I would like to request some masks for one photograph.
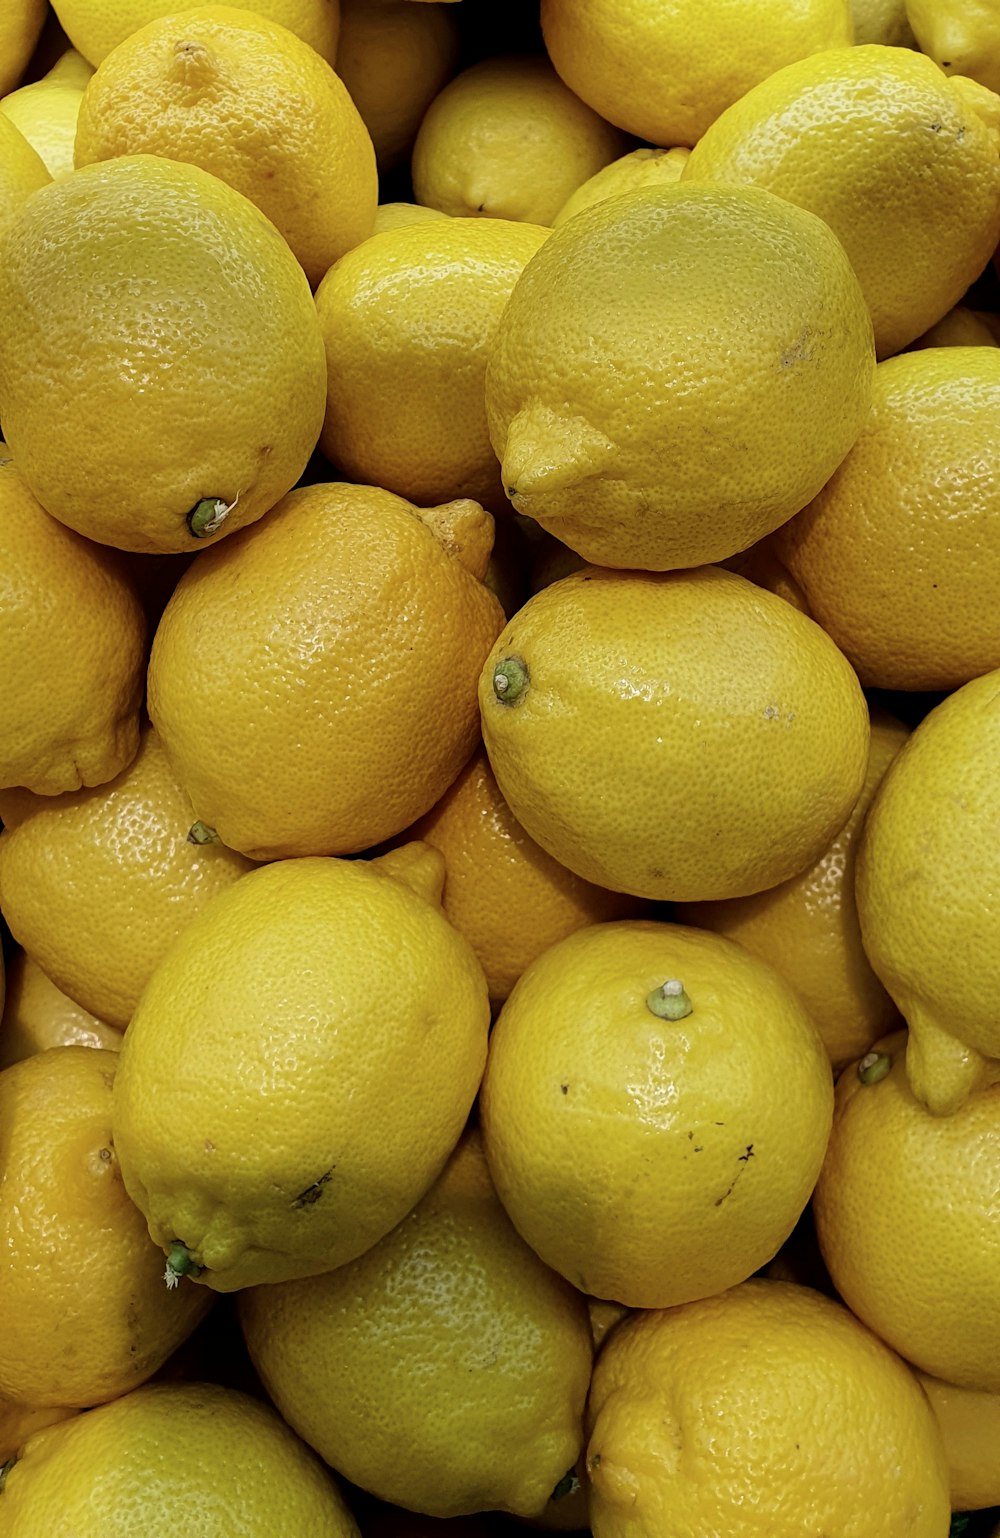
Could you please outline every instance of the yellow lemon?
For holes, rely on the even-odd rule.
[[[854,26],[854,44],[861,45],[873,43],[894,46],[916,47],[916,41],[908,18],[906,0],[851,0],[851,9]]]
[[[61,1046],[16,1063],[0,1072],[0,1123],[4,1130],[0,1215],[5,1241],[0,1269],[0,1305],[5,1323],[0,1344],[0,1395],[28,1406],[88,1407],[124,1393],[150,1377],[207,1312],[213,1298],[207,1290],[191,1288],[165,1297],[162,1255],[149,1238],[143,1218],[125,1192],[111,1128],[112,1088],[119,1061],[118,1053],[81,1046]]]
[[[668,1310],[642,1312],[618,1326],[597,1360],[588,1409],[591,1429],[587,1457],[593,1538],[648,1538],[668,1532],[675,1538],[798,1538],[809,1532],[856,1538],[877,1529],[881,1538],[947,1538],[949,1527],[948,1470],[940,1434],[927,1399],[905,1364],[840,1304],[795,1284],[753,1279],[719,1296]]]
[[[156,732],[145,729],[134,761],[109,784],[56,796],[38,796],[24,790],[0,791],[0,906],[14,936],[58,987],[105,1023],[124,1030],[146,983],[172,940],[211,897],[252,868],[251,862],[214,840],[204,842],[188,797],[176,780]]]
[[[449,214],[511,219],[550,226],[570,193],[629,147],[625,136],[578,98],[559,78],[546,57],[524,55],[502,55],[485,58],[461,72],[438,93],[423,116],[413,149],[411,167],[415,201],[433,206]]]
[[[728,109],[697,144],[683,170],[682,183],[764,188],[821,217],[841,240],[858,278],[871,314],[879,357],[891,355],[916,338],[958,301],[981,272],[1000,240],[1000,98],[971,80],[946,78],[929,59],[911,50],[871,44],[817,55],[780,70]]]
[[[478,1137],[471,1133],[460,1143],[435,1185],[393,1231],[353,1262],[311,1279],[246,1290],[237,1304],[249,1350],[268,1391],[284,1418],[332,1467],[377,1496],[440,1518],[497,1509],[529,1517],[539,1513],[582,1448],[582,1417],[591,1368],[592,1344],[586,1301],[542,1263],[515,1231],[494,1193]]]
[[[0,232],[4,231],[14,219],[23,205],[35,191],[47,185],[52,180],[44,161],[10,116],[0,110]]]
[[[981,311],[975,311],[963,305],[956,305],[910,345],[912,349],[934,347],[1000,346],[1000,338],[991,322],[994,318]]]
[[[48,0],[8,0],[0,10],[0,93],[5,94],[17,86],[31,57],[49,11]]]
[[[72,76],[71,70],[60,69],[61,59],[43,78],[24,86],[0,99],[0,111],[19,130],[41,159],[50,177],[54,179],[69,174],[74,167],[73,148],[84,82]]]
[[[988,1059],[1000,1058],[1000,1029],[996,1006],[1000,985],[1000,921],[994,896],[1000,883],[994,828],[1000,815],[1000,786],[992,767],[1000,748],[1000,671],[993,671],[957,689],[925,716],[888,770],[868,814],[857,849],[856,892],[863,943],[870,962],[910,1026],[905,1065],[917,1099],[938,1115],[954,1113],[974,1088]]]
[[[660,1308],[716,1293],[745,1279],[770,1260],[791,1232],[810,1195],[823,1159],[832,1111],[832,1077],[825,1051],[800,1000],[772,967],[720,936],[677,924],[629,921],[588,927],[551,947],[522,974],[494,1025],[480,1100],[485,1148],[497,1191],[518,1230],[546,1262],[584,1292],[637,1308]]]
[[[695,187],[683,183],[637,190],[597,204],[560,226],[527,265],[501,317],[487,368],[486,401],[490,435],[513,506],[591,562],[656,570],[714,562],[745,548],[800,510],[819,490],[853,444],[869,411],[874,364],[871,328],[860,289],[838,240],[821,220],[759,189]]]
[[[371,136],[380,172],[387,172],[409,156],[426,108],[455,72],[460,55],[460,40],[455,14],[439,3],[415,5],[408,0],[341,0],[341,22],[336,61],[337,72],[350,94]]]
[[[0,594],[0,718],[4,722],[0,749],[0,787],[24,786],[44,796],[108,782],[130,762],[137,748],[146,653],[146,623],[137,593],[117,552],[92,544],[49,516],[31,494],[4,448],[0,445],[0,570],[5,578]]]
[[[6,1463],[16,1458],[17,1453],[26,1440],[37,1431],[80,1413],[77,1409],[56,1406],[48,1407],[29,1407],[20,1405],[12,1401],[0,1399],[0,1460]]]
[[[906,16],[920,49],[947,73],[971,77],[993,90],[1000,90],[1000,9],[995,0],[905,0]]]
[[[0,410],[8,443],[25,481],[48,512],[82,534],[127,550],[185,551],[260,518],[299,479],[319,435],[325,395],[325,359],[310,288],[300,266],[271,223],[243,196],[202,169],[148,154],[92,165],[38,191],[0,238]]]
[[[349,253],[329,271],[315,295],[327,355],[327,408],[319,445],[327,458],[352,481],[378,486],[423,505],[468,496],[500,510],[507,506],[488,430],[483,396],[488,350],[505,304],[520,273],[549,233],[537,225],[498,219],[443,218],[385,232]]]
[[[91,1412],[35,1434],[22,1446],[0,1494],[0,1522],[6,1538],[125,1538],[124,1534],[153,1533],[168,1513],[187,1513],[203,1538],[269,1538],[276,1532],[319,1538],[358,1538],[358,1528],[332,1475],[268,1405],[235,1390],[209,1384],[158,1383],[145,1386]]]
[[[886,1037],[838,1079],[833,1128],[812,1203],[821,1252],[837,1291],[853,1312],[906,1359],[928,1373],[962,1387],[1000,1394],[1000,1277],[995,1260],[998,1192],[1000,1188],[1000,1063],[989,1066],[979,1091],[949,1117],[934,1116],[914,1098],[905,1072],[906,1032]]]
[[[769,964],[795,988],[818,1030],[834,1067],[838,1069],[863,1053],[899,1020],[897,1009],[873,971],[863,949],[854,891],[857,846],[862,824],[884,774],[907,739],[907,727],[876,706],[871,714],[871,744],[864,784],[848,820],[814,865],[782,884],[751,896],[714,903],[677,904],[672,915],[678,921],[711,930],[735,941]]]
[[[558,227],[575,214],[611,197],[640,187],[667,185],[677,182],[690,152],[685,146],[667,149],[645,146],[629,152],[602,168],[574,191],[563,205],[553,222],[553,227]]]
[[[214,898],[181,932],[148,983],[125,1037],[115,1095],[114,1137],[127,1187],[178,1276],[190,1274],[220,1291],[315,1274],[354,1259],[393,1227],[434,1182],[458,1138],[480,1083],[490,1014],[485,979],[472,950],[433,903],[413,889],[401,867],[318,858],[278,862],[251,873]],[[438,880],[442,857],[425,848]]]
[[[369,134],[347,90],[330,65],[295,34],[257,14],[223,5],[206,5],[152,21],[116,47],[100,66],[85,92],[76,135],[75,156],[77,166],[133,154],[152,154],[200,166],[240,192],[261,210],[284,237],[314,286],[337,258],[371,234],[379,191],[375,158]]]
[[[196,8],[199,0],[56,0],[52,8],[74,47],[95,67],[116,47],[150,21]],[[339,32],[339,0],[253,0],[246,8],[288,29],[310,46],[331,65],[335,62]]]
[[[959,1387],[918,1371],[916,1375],[929,1399],[941,1429],[950,1470],[951,1503],[955,1511],[970,1511],[1000,1505],[1000,1393],[987,1393]]]
[[[379,488],[322,483],[295,490],[262,523],[200,556],[176,587],[155,635],[149,670],[149,711],[196,813],[230,846],[254,858],[357,852],[395,835],[436,804],[479,741],[476,679],[504,618],[499,603],[482,582],[492,537],[492,521],[476,502],[458,501],[425,512]]]
[[[562,79],[593,108],[634,135],[660,145],[693,145],[723,110],[786,63],[853,41],[850,0],[759,0],[749,7],[741,0],[585,0],[541,0],[541,20],[546,48]]]
[[[812,865],[846,821],[862,787],[870,742],[867,707],[853,670],[814,621],[735,574],[707,567],[685,572],[653,574],[590,568],[562,579],[533,596],[503,629],[482,671],[480,689],[483,737],[501,793],[526,831],[560,862],[590,882],[639,895],[680,901],[742,896],[774,886]]]
[[[89,1013],[60,990],[25,952],[19,949],[14,955],[8,968],[6,993],[0,1025],[0,1069],[51,1047],[75,1045],[120,1050],[122,1033]]]
[[[386,231],[409,225],[438,220],[448,217],[441,211],[405,201],[391,201],[377,206],[372,234],[380,234]],[[411,4],[411,0],[401,0],[401,3]]]

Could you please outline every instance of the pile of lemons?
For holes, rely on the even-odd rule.
[[[935,1538],[1000,1532],[1000,505],[1000,7],[977,0],[543,0],[494,11],[481,0],[259,0],[245,8],[171,0],[9,0],[0,19],[0,1049],[0,1538],[434,1538],[510,1538],[528,1526],[616,1538]]]

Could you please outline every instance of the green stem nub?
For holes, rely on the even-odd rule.
[[[529,680],[528,670],[523,660],[517,657],[510,657],[496,664],[493,673],[493,688],[496,699],[501,703],[512,704],[522,697],[527,688]]]
[[[16,1457],[12,1455],[0,1468],[0,1492],[2,1492],[6,1483],[7,1477],[17,1461]]]
[[[888,1075],[892,1065],[892,1054],[871,1051],[858,1062],[858,1077],[863,1084],[870,1085],[878,1083]]]
[[[668,979],[659,987],[651,991],[647,997],[646,1003],[651,1012],[659,1018],[674,1021],[679,1020],[691,1014],[693,1010],[693,1005],[680,979]]]
[[[198,1277],[202,1269],[193,1260],[186,1246],[181,1241],[174,1241],[168,1251],[164,1279],[169,1290],[176,1287],[183,1276]]]
[[[187,516],[187,523],[193,538],[206,538],[216,533],[228,516],[234,504],[229,504],[223,499],[217,497],[201,499]]]
[[[197,819],[192,825],[187,834],[187,841],[196,845],[207,845],[221,842],[215,829],[203,821]]]

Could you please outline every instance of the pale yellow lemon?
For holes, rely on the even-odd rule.
[[[907,12],[906,0],[851,0],[851,9],[854,26],[854,44],[859,45],[874,43],[894,46],[917,47]]]
[[[906,16],[919,48],[947,73],[971,77],[994,91],[1000,90],[1000,7],[995,0],[905,0]]]
[[[417,224],[427,221],[439,220],[448,217],[441,211],[405,201],[392,201],[385,203],[381,203],[377,206],[372,234],[377,234],[403,226]],[[411,0],[403,0],[404,4]]]
[[[556,228],[578,212],[612,196],[644,186],[668,185],[678,181],[689,152],[684,146],[667,149],[645,146],[629,152],[603,167],[573,192],[563,205],[553,222]]]
[[[74,166],[73,151],[78,117],[86,80],[92,72],[84,60],[72,50],[67,50],[42,78],[22,87],[0,99],[0,110],[22,133],[36,151],[53,179],[69,174]]]
[[[934,347],[1000,346],[1000,339],[985,312],[973,310],[963,305],[956,305],[911,344],[911,349]]]
[[[0,232],[14,220],[22,206],[35,191],[47,185],[52,180],[48,168],[35,147],[7,114],[0,112]]]
[[[916,1375],[929,1399],[941,1429],[949,1465],[952,1507],[957,1511],[970,1511],[1000,1505],[1000,1393],[987,1393],[959,1387],[918,1371]]]
[[[455,14],[439,3],[415,5],[408,0],[341,0],[341,22],[335,69],[350,94],[371,136],[380,172],[391,170],[409,155],[426,108],[455,72],[460,54],[460,38]]]
[[[199,0],[56,0],[52,7],[74,47],[95,67],[117,46],[150,21],[195,8]],[[287,28],[309,45],[330,64],[335,63],[339,32],[339,0],[252,0],[245,8]]]
[[[17,949],[8,967],[2,1019],[0,1023],[0,1069],[51,1047],[73,1045],[120,1050],[122,1033],[89,1013],[60,990],[23,949]]]

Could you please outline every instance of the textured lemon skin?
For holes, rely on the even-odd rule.
[[[488,350],[506,302],[521,271],[549,234],[541,226],[504,219],[443,218],[385,232],[348,254],[329,271],[317,291],[316,304],[327,356],[327,408],[319,445],[326,457],[352,480],[377,486],[423,505],[469,496],[499,511],[508,508],[488,431],[483,396]]]
[[[181,1512],[197,1523],[198,1538],[269,1538],[278,1531],[318,1538],[358,1538],[358,1528],[334,1479],[269,1406],[238,1391],[213,1384],[156,1383],[145,1386],[97,1410],[31,1436],[9,1474],[3,1491],[4,1538],[125,1538],[155,1531],[168,1512]]]
[[[678,180],[689,153],[686,147],[676,147],[666,150],[646,146],[629,152],[605,166],[574,191],[565,202],[553,222],[553,227],[557,227],[578,212],[610,197],[644,186],[670,185]]]
[[[956,690],[924,717],[887,773],[867,817],[857,854],[856,893],[863,942],[868,958],[910,1027],[906,1066],[917,1099],[941,1115],[954,1111],[974,1087],[984,1059],[1000,1057],[1000,1030],[996,1007],[1000,978],[997,896],[1000,885],[994,830],[1000,811],[1000,794],[993,765],[1000,748],[1000,671],[993,671]]]
[[[143,26],[156,19],[196,8],[198,0],[58,0],[53,9],[75,48],[95,67],[116,47]],[[339,6],[336,0],[253,0],[251,11],[285,27],[310,46],[331,65],[335,62],[339,36]]]
[[[336,259],[372,232],[379,187],[371,138],[343,82],[313,48],[285,28],[250,12],[211,4],[159,19],[142,28],[112,51],[86,89],[76,133],[75,160],[77,167],[123,155],[153,154],[199,166],[236,189],[260,209],[284,237],[314,287]]]
[[[661,145],[694,145],[718,114],[760,81],[793,59],[853,42],[849,0],[766,0],[749,7],[740,0],[724,0],[709,7],[687,0],[542,0],[541,21],[546,47],[562,79],[597,111],[634,135]]]
[[[854,44],[858,45],[874,43],[902,47],[915,47],[916,43],[907,13],[906,0],[851,0],[851,7],[854,24]]]
[[[45,163],[34,147],[6,113],[0,112],[0,232],[11,223],[23,205],[34,192],[50,182],[51,178]]]
[[[0,1193],[0,1218],[6,1238],[0,1272],[0,1299],[5,1325],[0,1350],[0,1396],[28,1406],[87,1407],[116,1397],[139,1385],[159,1367],[208,1311],[212,1295],[191,1289],[165,1296],[162,1258],[123,1185],[111,1128],[112,1086],[119,1060],[117,1053],[80,1046],[57,1047],[6,1068],[0,1076],[0,1104],[5,1132],[5,1177]]]
[[[12,1401],[0,1399],[0,1457],[5,1463],[16,1455],[27,1439],[37,1431],[81,1413],[77,1409],[54,1406],[50,1407],[25,1407]]]
[[[137,748],[146,652],[146,624],[138,595],[117,552],[92,544],[49,516],[32,495],[4,449],[0,450],[0,569],[5,575],[0,607],[0,716],[4,724],[0,756],[0,787],[24,786],[42,795],[53,795],[108,781],[130,762]]]
[[[976,1094],[950,1116],[935,1117],[915,1099],[906,1079],[905,1033],[899,1032],[876,1045],[892,1059],[887,1077],[865,1085],[851,1067],[838,1079],[833,1131],[813,1202],[819,1244],[834,1285],[852,1311],[913,1364],[951,1384],[1000,1394],[1000,1241],[997,1217],[1000,1182],[1000,1064],[991,1063]],[[872,1222],[874,1192],[879,1222]]]
[[[381,174],[395,167],[409,155],[425,112],[455,71],[461,50],[456,15],[436,3],[414,6],[407,0],[342,0],[336,71],[347,88],[369,132]]]
[[[48,0],[9,0],[0,13],[0,93],[4,94],[12,90],[18,83],[28,63],[48,13]]]
[[[929,347],[883,361],[876,372],[872,412],[852,450],[810,506],[773,535],[774,550],[802,589],[812,614],[848,657],[865,687],[910,690],[951,690],[1000,665],[996,615],[1000,602],[1000,558],[993,535],[1000,506],[1000,350],[994,346]]]
[[[955,1511],[970,1511],[1000,1505],[1000,1395],[965,1389],[918,1371],[916,1375],[929,1399],[941,1429],[950,1470],[951,1503]]]
[[[122,549],[166,553],[200,548],[187,519],[202,499],[216,499],[230,509],[211,541],[261,517],[299,478],[319,435],[325,395],[325,358],[309,285],[297,261],[270,222],[242,195],[198,167],[138,154],[91,166],[39,190],[0,238],[0,409],[8,443],[27,484],[48,512],[79,532]]]
[[[483,737],[501,793],[530,835],[561,863],[591,882],[638,895],[682,901],[745,895],[775,885],[813,864],[846,821],[863,784],[869,744],[868,710],[855,674],[820,627],[782,600],[729,572],[707,566],[693,571],[656,574],[590,568],[555,582],[531,598],[502,631],[479,678]],[[530,681],[513,703],[497,697],[493,672],[509,658],[522,658]]]
[[[487,368],[486,401],[490,435],[512,503],[591,562],[663,570],[719,560],[745,548],[796,513],[816,494],[851,447],[868,413],[874,364],[871,326],[857,280],[837,239],[822,221],[759,189],[696,186],[680,183],[642,188],[599,203],[562,224],[526,266],[501,318]]]
[[[93,70],[74,50],[66,50],[44,76],[0,98],[0,112],[18,128],[42,160],[51,178],[64,176],[73,170],[73,148],[82,93]]]
[[[672,912],[673,919],[722,934],[766,961],[796,989],[819,1033],[836,1070],[863,1054],[874,1041],[898,1024],[898,1011],[872,969],[863,949],[854,891],[857,846],[862,824],[883,776],[910,734],[902,723],[877,706],[871,710],[871,744],[864,784],[847,822],[814,865],[786,882],[760,893],[715,903],[677,904]]]
[[[489,1014],[486,981],[470,948],[432,904],[368,862],[316,858],[277,862],[247,875],[202,910],[183,930],[148,983],[124,1040],[114,1111],[115,1141],[128,1191],[146,1217],[157,1244],[184,1243],[202,1271],[197,1281],[220,1291],[315,1274],[355,1258],[396,1224],[437,1178],[466,1121],[484,1067]]]
[[[986,265],[1000,238],[1000,99],[973,81],[947,79],[929,59],[909,49],[871,44],[834,51],[786,66],[727,110],[694,148],[681,176],[684,184],[707,183],[763,187],[822,217],[840,238],[859,280],[872,317],[878,357],[890,356],[915,339],[955,304]]]
[[[995,91],[1000,89],[1000,18],[992,0],[906,0],[905,11],[919,48],[947,73],[970,77]]]
[[[947,1538],[950,1519],[947,1465],[938,1427],[926,1398],[905,1363],[838,1303],[796,1284],[753,1279],[719,1296],[670,1310],[641,1312],[617,1326],[597,1361],[588,1407],[591,1526],[596,1538],[704,1538],[799,1538],[807,1532],[862,1538],[872,1532],[873,1512],[884,1538]]]
[[[219,843],[195,844],[187,837],[196,818],[189,800],[172,773],[157,733],[146,727],[133,762],[110,784],[46,798],[21,790],[0,792],[0,905],[13,934],[58,987],[105,1023],[123,1030],[127,1026],[143,988],[174,937],[207,901],[253,867],[250,861]]]
[[[710,1295],[742,1281],[772,1258],[805,1208],[823,1159],[832,1111],[832,1078],[826,1054],[800,1001],[773,969],[722,937],[680,925],[629,921],[588,927],[553,946],[522,975],[494,1025],[480,1102],[485,1145],[497,1191],[520,1233],[546,1262],[584,1292],[639,1308],[660,1308]],[[681,981],[692,1008],[682,1020],[663,1020],[646,1002],[669,978]]]
[[[19,949],[9,963],[0,1032],[0,1069],[51,1047],[76,1045],[120,1051],[122,1033],[89,1013],[58,989],[55,985],[24,951]]]
[[[437,802],[479,740],[476,678],[504,617],[498,601],[436,536],[418,508],[378,488],[330,484],[297,489],[261,524],[198,559],[177,585],[153,640],[148,681],[150,714],[200,818],[216,829],[225,843],[254,858],[357,852],[395,835]],[[471,502],[472,517],[487,517]]]
[[[495,1509],[536,1517],[582,1448],[582,1417],[591,1368],[592,1344],[586,1301],[542,1263],[517,1235],[493,1191],[477,1135],[473,1131],[461,1141],[436,1184],[392,1232],[356,1260],[320,1277],[242,1292],[238,1309],[252,1359],[281,1414],[333,1467],[378,1496],[440,1518]]]

